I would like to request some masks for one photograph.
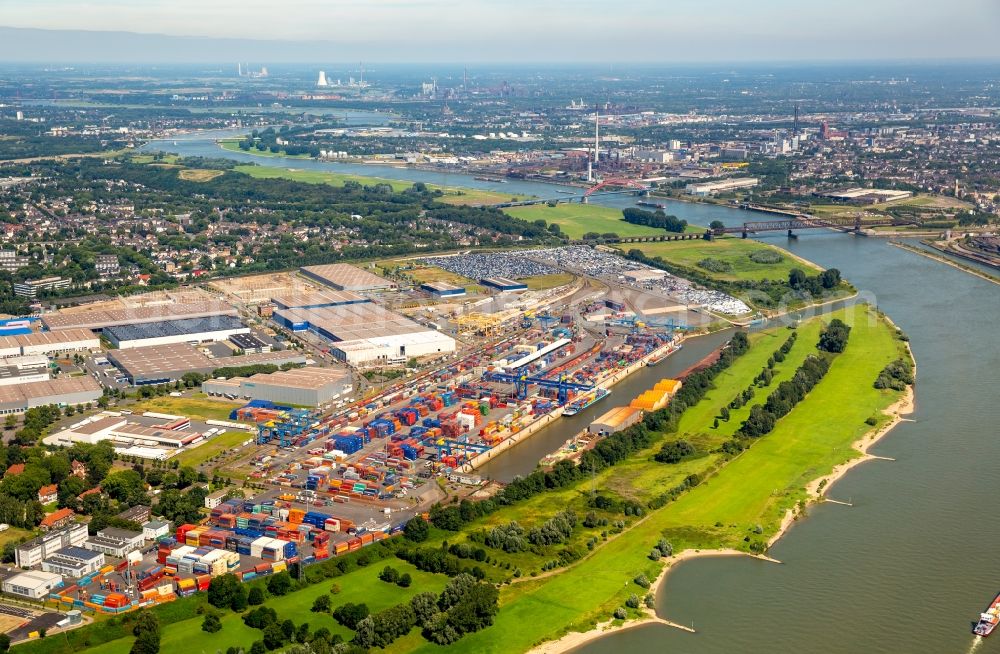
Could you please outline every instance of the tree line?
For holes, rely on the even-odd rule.
[[[627,208],[622,211],[625,222],[632,224],[640,225],[663,229],[669,232],[680,233],[684,232],[688,224],[686,220],[680,219],[673,215],[668,215],[659,209],[654,212],[647,211],[635,208]]]

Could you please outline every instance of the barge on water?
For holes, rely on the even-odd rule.
[[[587,408],[597,402],[604,399],[610,394],[609,390],[602,388],[598,388],[591,391],[589,391],[567,404],[563,410],[563,415],[570,416],[574,415]]]
[[[979,620],[973,628],[973,633],[979,636],[989,636],[1000,622],[1000,593],[994,599],[986,611],[980,614]]]

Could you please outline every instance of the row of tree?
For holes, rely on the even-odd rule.
[[[632,224],[640,225],[663,229],[669,232],[679,233],[683,233],[688,225],[687,221],[672,215],[668,215],[659,209],[654,212],[647,211],[635,208],[627,208],[623,210],[623,215],[625,222]]]

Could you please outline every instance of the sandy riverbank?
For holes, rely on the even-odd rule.
[[[889,421],[876,429],[869,431],[851,445],[862,455],[835,467],[831,472],[810,482],[805,488],[809,498],[808,504],[821,501],[834,483],[856,466],[867,461],[883,458],[871,455],[868,450],[902,421],[904,416],[913,413],[915,402],[914,388],[911,384],[896,402],[882,411],[890,417]],[[617,626],[611,621],[604,622],[585,632],[571,632],[557,640],[544,643],[530,650],[528,654],[565,654],[579,647],[613,632],[648,624],[656,623],[693,632],[693,628],[672,622],[657,615],[654,609],[647,609],[643,618],[629,620]],[[649,592],[656,596],[658,590],[665,581],[669,573],[678,563],[695,558],[729,556],[748,556],[775,563],[781,562],[766,555],[755,555],[732,549],[710,550],[692,550],[688,549],[670,558],[650,587]],[[778,541],[788,530],[798,517],[793,510],[788,509],[778,529],[768,542],[768,548]]]

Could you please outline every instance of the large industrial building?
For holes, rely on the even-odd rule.
[[[0,386],[47,381],[49,377],[48,369],[49,361],[47,357],[38,355],[32,356],[22,356],[0,359]]]
[[[46,328],[51,331],[82,328],[99,330],[118,325],[125,325],[226,315],[233,316],[239,315],[237,309],[229,304],[217,301],[204,301],[206,302],[168,303],[125,309],[83,311],[68,313],[64,312],[49,314],[42,317],[42,321]]]
[[[707,182],[701,182],[689,184],[685,187],[685,192],[690,195],[701,196],[710,196],[722,192],[726,192],[755,187],[760,181],[756,178],[734,178],[719,181]]]
[[[303,406],[319,406],[350,394],[353,389],[349,372],[327,368],[303,368],[241,378],[210,380],[203,383],[202,390],[210,395],[221,396],[233,399],[265,400],[279,404],[289,404]]]
[[[220,366],[187,342],[119,350],[109,350],[106,355],[109,361],[114,364],[133,385],[142,385],[164,383],[180,379],[188,372],[207,374]]]
[[[864,204],[874,204],[899,200],[909,198],[914,194],[910,191],[889,189],[881,189],[854,187],[830,192],[815,192],[814,196],[841,202],[850,202]]]
[[[61,575],[53,573],[38,571],[27,571],[12,576],[2,581],[2,592],[35,600],[41,600],[47,597],[50,592],[64,583]]]
[[[312,309],[291,309],[275,311],[273,319],[279,324],[293,331],[303,331],[310,330],[333,342],[330,353],[338,360],[354,365],[404,361],[408,358],[455,351],[455,339],[421,325],[374,303],[364,303]]]
[[[250,330],[236,317],[223,315],[207,317],[111,326],[104,329],[103,334],[116,348],[123,349],[180,343],[199,343],[221,341],[234,335],[249,334]]]
[[[40,332],[28,334],[9,336],[0,336],[0,357],[7,357],[25,355],[52,355],[70,352],[83,351],[92,351],[100,349],[100,341],[96,334],[88,329],[75,328],[52,332]]]
[[[49,445],[70,446],[76,443],[95,444],[102,441],[109,441],[122,446],[136,445],[172,449],[179,448],[192,443],[202,438],[202,434],[193,431],[169,429],[165,427],[147,427],[128,422],[125,417],[113,415],[101,415],[87,419],[45,438],[44,442]]]
[[[352,265],[346,264],[329,264],[327,265],[308,266],[300,268],[300,272],[305,276],[318,282],[341,291],[372,291],[393,289],[396,285],[391,281]]]
[[[513,292],[524,291],[528,288],[525,283],[503,277],[491,277],[480,280],[483,285],[505,292]]]
[[[466,295],[466,288],[443,282],[428,282],[420,285],[420,289],[440,298],[453,297],[460,297]]]
[[[271,300],[277,308],[283,309],[300,308],[317,308],[370,302],[369,299],[348,291],[320,290],[322,291],[307,291],[271,297]]]
[[[289,350],[255,353],[230,357],[210,358],[189,343],[185,342],[115,350],[109,350],[106,354],[109,361],[117,367],[131,384],[136,386],[171,382],[182,378],[185,373],[194,372],[207,375],[220,368],[239,367],[262,364],[281,365],[290,363],[297,364],[307,363],[307,359],[300,352]]]
[[[52,404],[60,406],[80,405],[95,402],[100,398],[103,392],[99,383],[90,376],[81,377],[65,377],[44,381],[4,386],[0,386],[0,415],[21,413],[31,408]]]

